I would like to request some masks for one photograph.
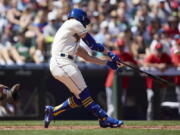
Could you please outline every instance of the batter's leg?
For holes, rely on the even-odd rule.
[[[79,107],[81,106],[81,102],[79,98],[78,100],[75,96],[73,96],[69,98],[61,104],[57,106],[54,107],[53,112],[53,116],[57,116],[63,112],[67,111],[74,108]]]
[[[66,100],[61,104],[57,106],[53,107],[54,106],[45,106],[45,111],[44,126],[46,128],[48,128],[49,125],[51,120],[55,118],[54,117],[58,116],[59,115],[64,112],[77,107],[81,106],[81,100],[78,99],[74,96],[71,97]]]
[[[124,123],[121,121],[108,116],[104,110],[96,103],[95,102],[90,95],[89,89],[87,88],[85,89],[81,92],[79,96],[83,106],[96,117],[100,120],[99,121],[100,126],[104,128],[108,127],[112,127],[114,128],[119,127]]]

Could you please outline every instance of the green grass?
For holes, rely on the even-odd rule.
[[[124,121],[125,123],[125,125],[138,126],[136,125],[141,126],[149,126],[153,125],[156,126],[154,125],[167,126],[173,126],[180,125],[180,121],[176,120],[178,121]],[[20,125],[18,126],[26,125],[33,126],[38,125],[42,125],[43,127],[43,121],[29,120],[23,120],[25,121],[19,120],[20,121],[14,120],[0,120],[0,126],[5,126]],[[54,123],[52,120],[51,125],[57,126],[61,126],[61,125],[65,126],[82,125],[98,125],[98,121],[91,120],[89,121],[85,121],[87,120],[82,121],[74,120],[75,121],[69,120],[64,121],[62,120],[56,120]]]
[[[180,132],[176,130],[177,131],[167,130],[149,130],[131,129],[95,129],[97,130],[93,129],[95,130],[37,130],[31,131],[27,130],[11,131],[13,130],[7,131],[0,131],[0,134],[3,135],[179,135]]]
[[[112,129],[108,128],[106,129],[100,128],[102,129],[78,129],[58,130],[50,130],[46,129],[42,130],[0,130],[0,135],[180,135],[180,130],[166,130],[154,129],[156,130],[148,129],[130,129],[124,128]],[[130,126],[173,126],[180,125],[180,121],[125,121],[125,125]],[[53,122],[52,121],[51,126],[74,126],[81,125],[79,126],[88,125],[98,125],[98,122],[96,121],[56,121],[55,123]],[[24,125],[29,126],[33,126],[37,125],[39,126],[43,126],[43,122],[41,121],[7,121],[1,120],[0,122],[0,126],[10,126],[17,125],[22,126]]]

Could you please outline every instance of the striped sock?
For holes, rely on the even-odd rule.
[[[88,106],[89,108],[91,104],[94,104],[94,99],[93,101],[92,97],[89,96],[83,100],[82,101],[82,105],[86,108],[88,109]]]
[[[66,100],[61,104],[55,107],[54,106],[53,112],[53,116],[57,116],[63,112],[64,112],[77,107],[81,105],[81,101],[74,96],[71,97]]]
[[[95,102],[90,95],[89,91],[87,88],[81,92],[79,96],[80,96],[80,101],[81,99],[82,104],[84,107],[85,108],[89,111],[96,117],[99,119],[103,120],[107,118],[108,117],[105,111],[96,103]]]

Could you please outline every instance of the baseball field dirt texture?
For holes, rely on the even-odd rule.
[[[62,135],[77,135],[113,135],[148,135],[180,135],[180,121],[125,121],[125,124],[119,128],[100,128],[98,124],[98,121],[68,121],[56,120],[54,123],[52,120],[51,124],[47,130],[43,126],[43,121],[33,121],[35,120],[29,121],[18,121],[12,120],[14,121],[9,121],[1,120],[0,123],[0,135],[32,135],[36,134],[51,135],[57,134]]]

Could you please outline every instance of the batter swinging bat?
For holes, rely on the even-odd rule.
[[[130,65],[122,61],[117,61],[120,63],[119,65],[118,63],[118,68],[120,68],[120,65],[121,64],[125,65],[126,66],[131,68],[136,71],[144,74],[149,77],[150,77],[156,81],[162,84],[165,84],[170,86],[174,86],[175,84],[174,83],[170,83],[170,82],[162,78],[151,74],[141,70],[140,69]]]

